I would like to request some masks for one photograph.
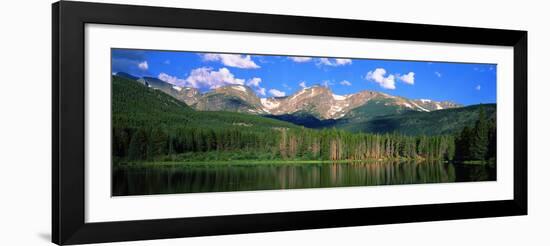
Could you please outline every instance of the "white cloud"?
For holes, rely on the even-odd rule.
[[[435,74],[437,77],[441,78],[442,76],[442,74],[440,72],[436,71]]]
[[[211,68],[207,67],[200,67],[202,68],[193,69],[190,74],[186,80],[189,84],[196,88],[201,87],[206,87],[211,89],[221,87],[221,86],[234,84],[243,85],[245,80],[241,79],[235,78],[233,74],[226,68],[221,68],[217,71],[215,71]]]
[[[246,84],[247,86],[254,87],[259,87],[260,82],[262,81],[261,78],[255,77],[253,78],[248,80]]]
[[[477,85],[475,88],[476,90],[480,91],[481,89],[481,85]]]
[[[373,71],[369,71],[366,76],[365,78],[368,80],[373,81],[379,84],[382,88],[389,89],[395,89],[395,76],[393,75],[388,75],[387,77],[385,76],[386,72],[386,70],[382,68],[377,68]]]
[[[336,60],[336,64],[339,65],[345,65],[352,64],[352,60],[350,59],[334,59]]]
[[[256,77],[253,78],[248,80],[246,83],[247,86],[255,88],[256,93],[257,93],[260,95],[265,96],[266,94],[266,89],[262,87],[260,87],[260,84],[262,80],[263,79]]]
[[[274,62],[267,60],[264,56],[258,55],[252,56],[255,58],[261,63],[265,63],[264,64],[268,63],[272,63]]]
[[[318,64],[330,66],[342,66],[352,64],[352,60],[350,59],[339,59],[341,58],[334,59],[324,58],[320,58]]]
[[[398,76],[398,77],[402,82],[412,85],[414,84],[414,77],[415,73],[414,72],[410,72],[404,75]]]
[[[256,91],[257,93],[263,96],[266,96],[266,89],[261,87],[259,87]]]
[[[301,81],[299,84],[300,87],[302,88],[306,88],[307,86],[306,85],[306,81]]]
[[[209,67],[200,67],[202,68],[193,69],[190,74],[185,80],[165,73],[161,73],[158,75],[158,79],[177,86],[199,88],[213,89],[228,85],[242,85],[246,84],[247,86],[253,87],[258,94],[264,96],[266,95],[266,89],[259,86],[263,79],[257,77],[247,80],[246,83],[244,79],[235,78],[233,74],[226,68],[221,68],[216,71]]]
[[[252,60],[250,55],[225,54],[204,54],[202,56],[205,61],[219,61],[226,66],[246,69],[250,69],[261,68]]]
[[[190,74],[186,79],[182,79],[163,73],[159,74],[158,78],[166,82],[176,85],[197,88],[205,88],[212,89],[227,85],[244,85],[245,81],[244,79],[235,78],[233,74],[226,68],[221,68],[216,71],[209,67],[200,67],[202,68],[193,69]]]
[[[334,83],[328,80],[323,80],[325,81],[322,81],[321,85],[325,87],[329,88],[330,85],[334,85]]]
[[[288,84],[284,83],[282,85],[285,89],[290,90],[292,89]]]
[[[144,71],[147,70],[148,70],[148,65],[147,61],[144,61],[138,64],[138,68]]]
[[[310,57],[291,57],[287,58],[295,62],[300,63],[308,62],[312,60],[312,58]]]
[[[165,82],[175,85],[186,86],[187,84],[186,80],[185,79],[181,79],[174,76],[169,75],[165,73],[160,73],[157,78]]]
[[[163,62],[166,66],[167,65],[171,64],[171,61],[170,60],[166,60]]]
[[[352,83],[346,80],[344,80],[339,83],[342,85],[347,86],[351,86],[352,84]]]
[[[271,89],[270,88],[269,93],[272,95],[276,97],[283,97],[287,94],[285,92],[277,90],[278,89]]]
[[[342,66],[352,64],[352,60],[351,59],[331,58],[319,58],[315,60],[318,66],[319,65],[323,65],[336,67],[337,66]],[[298,63],[303,63],[313,61],[314,59],[310,57],[289,57],[287,58],[291,60]]]

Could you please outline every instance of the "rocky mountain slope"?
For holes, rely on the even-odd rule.
[[[259,98],[252,89],[244,85],[231,85],[217,88],[202,94],[194,88],[176,86],[155,78],[144,77],[136,80],[144,85],[161,91],[183,102],[197,110],[204,111],[227,111],[261,115],[269,115],[280,116],[298,114],[303,115],[308,114],[321,120],[350,118],[363,119],[375,116],[392,114],[410,111],[429,112],[444,109],[461,107],[461,105],[446,101],[440,102],[427,99],[420,99],[416,100],[395,96],[380,92],[368,91],[362,91],[354,94],[342,95],[334,94],[329,88],[321,86],[306,87],[292,95],[284,97]],[[128,74],[120,74],[127,78]]]
[[[319,86],[305,88],[290,96],[282,98],[266,98],[261,99],[264,110],[269,114],[276,115],[292,114],[298,112],[308,112],[321,119],[338,119],[344,117],[353,110],[365,105],[370,102],[374,102],[381,105],[379,106],[394,107],[401,111],[410,110],[427,112],[442,109],[459,107],[460,105],[450,102],[438,102],[424,99],[414,100],[373,91],[362,91],[354,94],[342,95],[335,94],[328,88]]]
[[[241,85],[231,85],[229,86],[220,87],[206,93],[198,95],[195,95],[196,102],[195,104],[191,104],[195,109],[203,111],[228,111],[255,114],[265,114],[260,100],[253,91],[249,87]]]

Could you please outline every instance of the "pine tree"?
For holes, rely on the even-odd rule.
[[[148,142],[147,137],[145,131],[141,129],[135,132],[134,133],[130,141],[128,152],[128,159],[133,160],[143,160],[146,158],[146,154]]]
[[[457,159],[462,160],[469,160],[470,158],[470,148],[471,150],[470,143],[472,142],[471,138],[472,134],[472,131],[470,127],[467,126],[463,128],[463,129],[456,139],[455,142]]]
[[[456,150],[455,141],[453,137],[452,136],[448,136],[447,139],[448,148],[447,149],[445,159],[449,160],[453,160],[455,158],[455,154]]]
[[[475,160],[483,160],[486,158],[488,147],[489,139],[488,130],[488,126],[484,110],[480,108],[479,117],[475,124],[472,137],[472,142],[470,147],[471,153],[471,158]]]
[[[152,129],[150,133],[148,149],[148,159],[153,159],[154,157],[166,154],[168,147],[168,141],[169,139],[167,135],[162,130],[158,129]]]
[[[492,120],[489,124],[488,130],[489,132],[489,138],[488,136],[489,141],[487,153],[486,158],[487,160],[491,160],[496,161],[496,154],[497,144],[496,139],[497,135],[496,128],[496,124],[495,120]]]

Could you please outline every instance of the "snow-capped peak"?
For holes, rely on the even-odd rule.
[[[423,103],[428,103],[432,101],[429,99],[421,99],[419,100]]]
[[[245,87],[241,85],[235,85],[237,86],[232,86],[232,88],[233,88],[240,91],[245,92],[247,92]]]
[[[262,105],[265,109],[270,110],[277,108],[280,104],[280,102],[273,100],[275,99],[261,98],[260,100]]]
[[[333,94],[332,96],[334,100],[345,100],[347,97],[348,96],[344,96]]]

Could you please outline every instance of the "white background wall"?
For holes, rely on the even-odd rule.
[[[118,0],[122,3],[136,3],[193,8],[360,19],[529,30],[529,216],[436,222],[283,232],[119,243],[113,245],[293,245],[300,243],[306,245],[372,244],[377,245],[481,245],[549,245],[548,233],[550,226],[550,164],[545,157],[549,138],[548,93],[550,82],[548,78],[548,57],[550,53],[550,30],[543,22],[548,21],[548,8],[544,1],[481,1],[465,0],[457,1],[417,0],[413,1],[399,0],[359,1],[344,0],[332,1],[308,1],[286,0],[269,1],[219,0],[168,0],[160,1],[130,0],[126,1]],[[0,10],[0,108],[0,195],[0,245],[47,245],[50,240],[50,192],[51,85],[51,21],[50,0],[4,1]]]

